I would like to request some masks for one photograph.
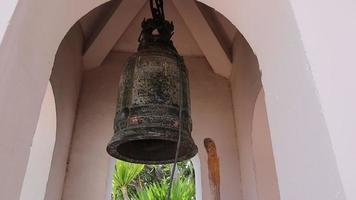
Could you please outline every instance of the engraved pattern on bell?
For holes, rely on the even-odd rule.
[[[138,106],[144,104],[150,104],[171,105],[178,106],[178,99],[179,99],[177,91],[179,90],[179,71],[174,60],[167,58],[159,56],[160,55],[154,56],[144,55],[139,57],[138,63],[135,70],[133,79],[138,80],[133,83],[132,100],[132,106]]]
[[[119,85],[119,94],[116,115],[114,125],[115,132],[113,137],[107,148],[108,153],[116,158],[131,162],[151,164],[173,163],[179,132],[179,126],[182,126],[181,144],[178,161],[186,160],[194,156],[197,152],[197,148],[191,136],[192,127],[192,123],[190,115],[190,104],[188,72],[181,57],[174,50],[157,45],[152,45],[148,48],[142,49],[130,58],[122,73]],[[179,121],[179,97],[181,88],[183,95],[181,124]]]

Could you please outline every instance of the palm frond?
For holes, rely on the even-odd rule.
[[[134,197],[133,200],[165,200],[168,190],[168,183],[167,181],[163,181],[161,182],[156,182],[149,185],[143,188],[143,190],[138,192],[137,193]],[[195,197],[195,187],[194,182],[192,179],[185,178],[181,179],[175,180],[173,186],[171,196],[171,200],[193,200]]]
[[[115,168],[112,181],[112,192],[113,200],[117,200],[123,187],[127,188],[129,184],[133,181],[136,176],[140,174],[144,167],[144,165],[125,162],[126,161],[117,160],[115,164]]]

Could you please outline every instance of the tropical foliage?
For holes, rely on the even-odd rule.
[[[166,200],[169,184],[166,180],[161,182],[156,182],[151,184],[147,186],[142,190],[137,192],[137,196],[136,194],[133,199],[136,200]],[[193,180],[190,178],[181,178],[176,180],[175,179],[173,186],[170,200],[193,200],[195,195],[195,186]]]
[[[130,184],[137,175],[144,169],[144,165],[130,163],[118,160],[117,162],[116,160],[115,168],[113,176],[112,185],[112,199],[115,200],[119,200],[121,196],[123,200],[130,200],[129,197],[128,192],[128,188]]]
[[[144,165],[129,163],[122,161],[117,161],[115,167],[113,178],[112,200],[166,200],[170,179],[172,165]],[[195,194],[194,171],[193,166],[191,161],[186,161],[178,163],[173,183],[171,195],[171,200],[195,200]]]

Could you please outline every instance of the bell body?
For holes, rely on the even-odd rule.
[[[191,136],[192,124],[190,113],[190,104],[188,74],[186,67],[183,60],[174,49],[167,46],[157,44],[148,46],[139,50],[136,54],[130,57],[121,75],[117,108],[114,126],[114,135],[107,148],[108,153],[115,158],[135,163],[158,164],[173,163],[174,161],[179,133],[179,126],[181,126],[181,141],[180,150],[178,156],[178,161],[187,160],[194,156],[197,152],[197,148]],[[182,102],[182,117],[180,122],[179,116],[180,104]]]

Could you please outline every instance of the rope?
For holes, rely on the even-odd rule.
[[[168,193],[166,199],[168,200],[172,199],[170,198],[174,179],[175,172],[178,160],[179,153],[181,141],[182,123],[182,117],[183,99],[183,82],[182,77],[183,77],[181,68],[180,70],[179,68],[179,79],[180,83],[179,96],[179,133],[178,138],[175,155],[174,163],[172,169],[168,191]],[[177,62],[178,65],[176,66],[180,67],[179,63]]]

